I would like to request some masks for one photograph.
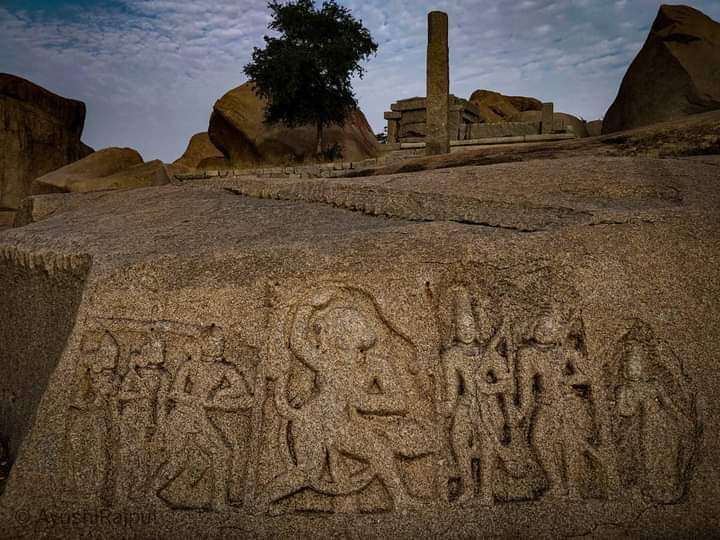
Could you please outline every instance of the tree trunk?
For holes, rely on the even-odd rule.
[[[322,143],[323,127],[322,123],[318,123],[316,126],[317,132],[317,144],[316,153],[319,157],[320,156],[322,152]]]

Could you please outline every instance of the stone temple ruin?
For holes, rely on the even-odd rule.
[[[449,99],[449,111],[448,128],[450,141],[462,141],[466,144],[481,144],[483,139],[506,137],[519,137],[541,135],[573,134],[572,127],[559,118],[554,118],[553,103],[543,103],[542,119],[536,122],[528,121],[486,123],[481,121],[477,107],[471,102],[450,94]],[[391,105],[391,110],[384,113],[384,117],[387,122],[387,145],[424,143],[427,134],[426,117],[427,119],[426,98],[415,97],[397,101]]]
[[[451,146],[462,147],[487,144],[547,141],[582,136],[581,130],[561,116],[555,116],[553,103],[543,103],[541,112],[536,120],[526,120],[483,123],[478,107],[468,100],[449,94],[448,18],[444,12],[432,12],[428,15],[427,80],[427,98],[417,97],[400,100],[392,104],[389,111],[383,113],[387,124],[387,138],[386,151],[425,148],[428,155],[448,153]]]

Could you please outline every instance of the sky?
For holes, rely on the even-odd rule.
[[[0,0],[0,71],[22,76],[56,93],[86,102],[87,112],[83,141],[97,149],[112,146],[128,146],[139,150],[146,160],[160,159],[169,163],[180,157],[193,133],[206,131],[213,103],[230,89],[244,82],[243,67],[268,30],[269,14],[265,0]],[[359,104],[376,132],[384,128],[383,112],[396,100],[425,94],[425,58],[427,13],[434,9],[448,12],[450,24],[451,93],[466,98],[479,88],[555,102],[555,110],[574,114],[589,120],[601,118],[615,97],[624,72],[641,47],[661,2],[650,0],[338,0],[362,20],[380,46],[377,54],[366,63],[366,76],[353,82]],[[720,21],[720,0],[693,0],[691,5]]]

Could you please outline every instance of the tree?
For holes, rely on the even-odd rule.
[[[254,48],[251,62],[244,67],[244,72],[255,84],[255,93],[266,100],[265,120],[269,123],[282,123],[291,128],[305,124],[316,125],[318,155],[322,152],[323,129],[332,124],[343,125],[349,113],[358,107],[350,79],[355,75],[362,77],[365,69],[359,64],[377,51],[377,45],[361,21],[356,20],[347,8],[338,5],[335,0],[324,1],[320,10],[315,7],[313,0],[296,0],[285,4],[272,0],[267,4],[273,15],[268,28],[279,33],[279,37],[264,36],[265,49]]]

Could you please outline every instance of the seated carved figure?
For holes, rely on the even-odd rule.
[[[286,388],[288,373],[279,374],[275,392],[275,404],[279,414],[291,421],[296,466],[278,476],[265,487],[264,506],[268,505],[306,488],[328,495],[350,494],[363,489],[375,476],[383,484],[393,501],[395,508],[408,508],[418,502],[407,492],[396,463],[396,452],[391,442],[393,437],[382,437],[362,415],[403,416],[408,410],[407,389],[403,387],[402,378],[385,359],[373,353],[378,337],[365,315],[352,307],[332,304],[334,289],[320,291],[308,302],[297,307],[290,332],[289,345],[295,356],[315,374],[316,393],[298,410],[287,403]],[[343,477],[334,462],[345,455],[368,465],[363,474],[349,478]],[[317,335],[316,345],[306,338],[306,331],[312,323]],[[372,384],[383,390],[378,393],[369,393]],[[330,471],[330,480],[323,478],[326,468]]]

